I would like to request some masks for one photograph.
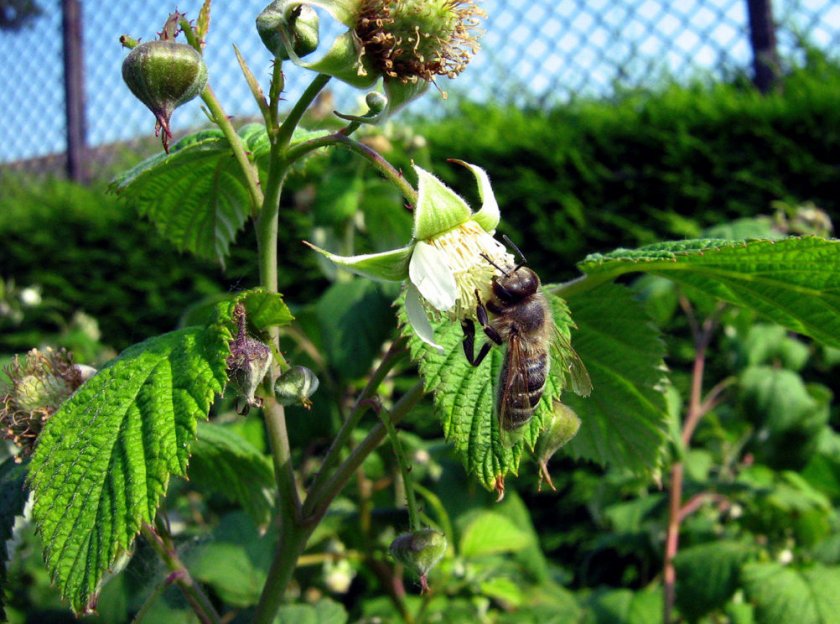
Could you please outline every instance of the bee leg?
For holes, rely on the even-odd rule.
[[[487,310],[483,303],[480,300],[478,292],[476,291],[476,297],[478,301],[476,312],[478,321],[487,337],[498,345],[503,345],[503,340],[499,333],[493,328],[489,321]],[[489,346],[489,343],[485,343]]]
[[[474,366],[479,366],[489,351],[491,344],[487,343],[483,344],[477,355],[475,355],[475,323],[470,319],[462,320],[462,329],[464,333],[463,346],[466,357],[469,363]]]

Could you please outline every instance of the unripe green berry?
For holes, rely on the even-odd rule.
[[[310,397],[316,392],[319,386],[319,378],[309,369],[302,366],[294,366],[276,380],[274,388],[278,402],[283,405],[289,405],[300,404],[307,408],[311,407]]]
[[[430,528],[425,528],[401,534],[394,539],[390,546],[390,553],[394,558],[420,577],[421,584],[424,591],[428,589],[427,580],[427,574],[440,560],[445,554],[447,547],[446,536],[440,531]]]
[[[207,68],[201,55],[191,46],[166,40],[156,40],[140,44],[131,51],[123,62],[122,71],[124,80],[133,94],[152,111],[156,119],[156,133],[161,130],[164,148],[168,151],[168,142],[172,135],[169,126],[171,115],[176,108],[194,98],[201,93],[207,82]]]
[[[281,0],[276,0],[267,6],[259,15],[256,20],[257,30],[264,44],[273,55],[282,60],[290,59],[286,43],[291,43],[294,54],[301,58],[317,49],[319,42],[319,17],[315,10],[306,5],[298,5],[290,10],[282,7],[289,4]]]
[[[572,409],[559,401],[554,401],[552,413],[546,420],[546,427],[542,432],[538,440],[534,451],[540,468],[540,486],[544,479],[551,488],[555,489],[547,467],[548,462],[553,455],[575,437],[581,425],[580,419]]]

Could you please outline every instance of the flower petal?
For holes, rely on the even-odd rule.
[[[452,272],[447,263],[443,252],[424,242],[420,241],[415,244],[409,265],[409,278],[426,300],[436,309],[442,311],[447,311],[455,305],[457,296],[457,286]]]
[[[473,219],[486,231],[492,234],[498,226],[500,219],[500,210],[490,183],[488,175],[482,168],[460,160],[453,159],[450,161],[459,164],[469,169],[475,177],[478,184],[479,195],[482,201],[482,206],[480,210],[473,215]]]
[[[409,284],[405,302],[406,314],[409,322],[417,336],[424,342],[435,348],[440,352],[443,352],[443,348],[434,341],[434,331],[429,321],[418,290],[413,284]]]
[[[418,199],[414,211],[414,240],[426,240],[452,229],[470,219],[472,213],[466,202],[452,190],[430,173],[415,165],[414,168],[418,176]]]
[[[405,247],[380,253],[359,255],[346,257],[330,253],[304,240],[304,243],[336,264],[347,269],[356,274],[373,279],[388,281],[404,281],[409,275],[409,261],[412,254],[412,246]]]

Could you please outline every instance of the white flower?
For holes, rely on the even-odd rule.
[[[444,314],[452,320],[476,317],[477,295],[483,302],[490,295],[493,276],[515,265],[513,256],[492,236],[501,216],[486,171],[476,166],[456,161],[469,168],[478,182],[482,207],[474,214],[465,201],[430,173],[415,165],[418,178],[418,197],[414,212],[413,238],[406,247],[386,252],[348,257],[337,256],[313,246],[318,251],[337,264],[366,277],[390,281],[408,281],[406,311],[409,322],[422,340],[438,348],[427,313]]]

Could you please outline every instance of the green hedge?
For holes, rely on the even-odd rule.
[[[424,128],[435,164],[452,157],[479,163],[489,170],[502,209],[503,229],[524,246],[532,263],[544,267],[570,266],[587,252],[648,243],[659,239],[695,237],[702,228],[740,217],[772,212],[770,203],[776,199],[796,203],[810,200],[836,216],[840,197],[840,69],[819,63],[788,77],[781,92],[764,97],[752,89],[731,85],[670,87],[655,95],[627,95],[617,101],[582,102],[545,113],[465,104],[457,115]],[[437,167],[438,172],[460,188],[470,188],[468,177],[455,168]]]
[[[732,85],[669,87],[654,95],[627,94],[613,101],[581,102],[549,111],[466,104],[448,119],[417,123],[417,131],[426,137],[435,171],[465,194],[475,186],[465,169],[445,165],[445,158],[458,158],[482,165],[490,172],[503,214],[502,228],[526,251],[529,261],[553,280],[573,276],[575,262],[588,252],[695,235],[704,227],[742,216],[769,212],[772,200],[811,201],[836,216],[840,183],[840,70],[824,64],[790,75],[781,92],[764,97],[747,88]],[[14,278],[19,285],[40,284],[48,296],[99,319],[105,342],[118,348],[173,327],[184,308],[205,295],[253,285],[252,232],[242,233],[226,271],[174,251],[154,234],[154,228],[100,188],[85,189],[54,181],[34,187],[5,188],[0,203],[0,278]],[[312,254],[301,253],[300,240],[308,237],[312,222],[309,212],[290,208],[291,220],[283,233],[284,266],[294,267],[281,275],[281,285],[290,301],[305,301],[324,289]],[[309,181],[299,175],[287,184],[286,202]],[[323,160],[313,168],[313,174],[324,170]],[[405,153],[388,156],[405,162]]]

